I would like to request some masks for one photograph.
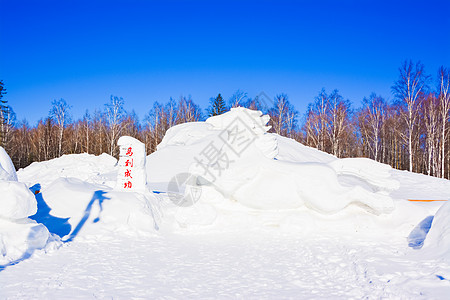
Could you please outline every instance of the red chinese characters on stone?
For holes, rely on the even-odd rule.
[[[131,175],[131,173],[129,169],[126,169],[124,176],[126,177],[133,178]]]
[[[124,189],[131,188],[132,188],[132,182],[128,181],[124,183]]]
[[[125,162],[125,166],[128,167],[133,167],[133,159],[131,158],[132,159],[127,159]]]
[[[133,155],[132,148],[133,147],[129,147],[127,150],[126,154],[124,155],[128,156],[132,156]]]
[[[123,167],[125,167],[124,173],[122,173],[124,177],[125,180],[123,184],[123,189],[132,189],[133,185],[132,181],[133,181],[132,171],[134,168],[134,159],[132,158],[133,154],[134,154],[133,149],[130,145],[129,147],[125,147],[124,151],[125,150],[121,156],[124,161]]]

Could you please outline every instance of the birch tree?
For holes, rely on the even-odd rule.
[[[440,67],[438,72],[439,84],[439,99],[440,107],[441,129],[441,173],[441,177],[444,178],[445,174],[445,143],[447,139],[449,118],[450,110],[450,90],[449,92],[450,84],[450,69],[442,67]]]
[[[422,126],[424,131],[424,147],[426,158],[425,162],[426,170],[427,175],[431,175],[435,176],[438,169],[439,157],[439,132],[440,126],[439,113],[440,112],[438,99],[434,96],[436,95],[430,93],[427,98],[422,101],[421,110],[421,121],[424,126]]]
[[[286,94],[280,94],[275,97],[273,107],[269,109],[268,113],[271,118],[271,124],[273,129],[277,134],[289,137],[292,137],[292,134],[296,125],[297,112],[294,108],[290,103]]]
[[[193,122],[198,121],[202,118],[201,108],[196,104],[193,101],[190,97],[186,98],[182,96],[178,102],[177,111],[177,124],[189,122]],[[225,107],[218,108],[218,106],[216,111],[213,104],[211,111],[210,112],[211,115],[221,114],[226,111]],[[220,93],[216,99],[221,98]],[[224,103],[222,99],[223,105]]]
[[[124,105],[124,101],[122,97],[118,97],[111,95],[110,99],[110,103],[105,105],[105,113],[107,125],[107,136],[109,144],[109,153],[111,156],[115,155],[116,144],[120,134],[122,130],[122,119],[125,112],[123,107]]]
[[[90,152],[90,141],[92,128],[91,127],[92,123],[90,114],[89,113],[87,109],[86,111],[81,122],[82,126],[82,129],[84,137],[84,142],[85,146],[84,147],[84,151],[89,154]]]
[[[329,97],[328,104],[329,102],[328,116],[329,130],[327,131],[331,145],[333,155],[340,157],[341,152],[344,141],[344,137],[347,133],[346,131],[350,125],[349,119],[350,117],[350,103],[348,100],[344,100],[335,89]]]
[[[329,127],[329,120],[328,116],[330,108],[329,98],[324,89],[322,89],[317,97],[316,97],[314,102],[308,106],[308,109],[306,117],[307,130],[306,135],[306,139],[315,141],[316,145],[315,147],[319,150],[324,151],[328,150],[329,141],[327,140]]]
[[[60,100],[53,100],[52,103],[52,107],[50,111],[50,115],[55,121],[58,128],[58,156],[59,158],[62,154],[62,146],[64,130],[69,118],[69,111],[71,107],[65,100],[61,98]]]
[[[310,103],[308,106],[307,111],[305,118],[305,123],[303,127],[303,129],[305,133],[305,139],[306,145],[317,148],[319,148],[320,136],[321,133],[320,128],[320,121],[319,116],[315,111],[313,108],[313,104]]]
[[[409,171],[413,172],[413,144],[415,141],[416,136],[417,114],[417,110],[419,97],[423,94],[428,87],[429,76],[425,74],[423,63],[418,62],[414,64],[410,61],[405,61],[399,69],[399,77],[392,88],[393,93],[398,100],[405,106],[405,114],[402,115],[407,127],[406,140],[408,146],[409,158]]]
[[[385,117],[387,112],[386,111],[387,104],[383,98],[374,93],[368,98],[363,98],[363,107],[360,113],[360,130],[366,141],[372,158],[377,161],[381,161],[382,139],[382,132],[384,124]]]
[[[244,92],[240,90],[237,90],[231,97],[229,100],[230,107],[232,108],[241,106],[245,106],[245,102],[247,98],[247,93]]]

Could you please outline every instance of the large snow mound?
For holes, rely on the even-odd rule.
[[[254,111],[238,107],[222,115],[211,117],[204,122],[188,123],[170,128],[156,151],[148,157],[147,167],[149,186],[161,190],[167,189],[167,184],[180,174],[193,174],[197,179],[182,192],[191,193],[192,188],[206,190],[212,188],[219,192],[225,199],[235,201],[249,208],[273,210],[307,207],[322,213],[335,213],[352,204],[365,208],[369,211],[378,214],[391,212],[394,207],[392,198],[387,194],[398,187],[398,183],[391,178],[391,167],[365,159],[350,159],[340,160],[335,157],[304,146],[292,140],[267,132],[270,127],[266,126],[269,118],[258,111]],[[200,193],[200,198],[207,201],[204,197],[208,193]]]
[[[56,242],[52,244],[57,244],[57,240],[53,238],[46,227],[28,218],[37,212],[37,204],[34,195],[24,183],[18,182],[14,167],[7,153],[0,146],[0,247],[0,271],[3,266],[17,262],[29,256],[36,250],[48,247],[51,240]]]
[[[14,222],[8,221],[0,218],[0,268],[5,265],[28,258],[35,250],[48,248],[47,249],[56,247],[60,244],[58,240],[51,235],[48,230],[43,224],[39,224],[32,220],[28,219],[24,219]]]
[[[423,248],[425,251],[429,251],[433,252],[435,256],[439,256],[443,255],[448,259],[450,259],[450,201],[448,201],[437,211],[432,221],[431,227],[429,232],[425,239]]]
[[[19,180],[26,182],[33,190],[40,191],[36,196],[38,207],[37,213],[31,218],[45,225],[51,233],[60,237],[63,242],[90,236],[94,232],[105,231],[118,231],[125,234],[138,235],[154,234],[157,228],[155,221],[158,217],[151,205],[156,202],[154,195],[146,191],[142,193],[114,191],[119,167],[115,158],[106,154],[98,156],[87,154],[72,154],[42,162],[36,162],[25,168],[18,171]]]
[[[43,188],[54,181],[59,178],[77,178],[85,182],[109,186],[112,187],[116,184],[117,172],[117,159],[109,155],[104,153],[98,156],[85,153],[83,154],[77,154],[63,155],[62,157],[42,162],[35,162],[24,169],[20,169],[17,173],[19,180],[26,183],[31,186],[37,183]]]
[[[90,230],[94,230],[99,228],[133,234],[138,233],[147,234],[155,231],[155,226],[152,208],[149,199],[154,196],[147,194],[114,191],[109,187],[102,185],[88,183],[76,178],[60,178],[43,188],[39,196],[43,210],[38,212],[36,220],[46,225],[54,233],[58,235],[65,240],[72,240],[80,234],[89,234]]]
[[[4,181],[0,180],[0,217],[4,218],[13,219],[19,219],[26,218],[36,213],[37,209],[36,199],[31,191],[27,188],[25,184],[19,182],[13,181]]]
[[[15,168],[9,156],[4,149],[4,148],[0,146],[0,180],[17,181],[17,177]]]

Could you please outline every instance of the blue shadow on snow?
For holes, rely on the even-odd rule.
[[[61,238],[66,235],[70,233],[71,229],[71,225],[68,223],[69,218],[60,218],[50,215],[51,208],[47,204],[43,198],[42,193],[37,193],[35,196],[37,203],[37,213],[29,218],[34,220],[38,223],[42,223],[45,227],[46,226],[50,233],[56,234]],[[29,189],[32,191],[40,191],[40,184],[36,184]]]
[[[37,201],[37,213],[29,218],[34,220],[38,223],[40,223],[47,227],[50,233],[56,234],[62,238],[70,233],[69,237],[62,242],[71,242],[76,237],[87,221],[89,219],[93,205],[98,202],[100,209],[100,213],[103,209],[103,201],[111,198],[104,197],[105,191],[97,190],[93,195],[84,212],[83,217],[73,231],[71,232],[71,226],[68,221],[71,218],[59,218],[51,215],[50,213],[51,209],[44,200],[41,193],[34,194]],[[14,265],[31,257],[35,250],[34,248],[24,253],[20,258],[3,265],[0,265],[0,272],[4,270],[7,267]],[[29,189],[34,193],[40,190],[40,184],[36,184]],[[36,233],[33,229],[29,232],[27,240],[33,240]],[[96,223],[101,219],[98,215],[92,222]]]
[[[75,228],[70,234],[70,236],[63,242],[71,242],[77,236],[79,232],[83,227],[88,219],[89,219],[93,205],[94,205],[97,201],[100,209],[99,215],[103,209],[103,201],[106,200],[111,199],[103,195],[107,192],[100,190],[96,191],[95,191],[92,198],[88,204],[85,210],[82,218],[78,224]],[[94,221],[92,222],[96,223],[100,220],[99,216],[92,220]]]
[[[31,248],[33,249],[28,249],[21,257],[13,261],[11,261],[3,265],[0,265],[0,272],[2,272],[7,267],[15,265],[31,257],[35,250],[35,248]],[[28,235],[27,240],[33,240],[38,231],[38,229],[36,228],[31,228],[31,229]]]
[[[434,216],[428,216],[423,220],[412,230],[407,239],[408,241],[408,246],[414,249],[421,249],[423,245],[425,239],[431,227]]]

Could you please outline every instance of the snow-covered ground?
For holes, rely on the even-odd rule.
[[[366,159],[339,159],[285,138],[265,133],[264,120],[252,114],[253,126],[241,115],[236,129],[248,128],[257,133],[244,151],[236,144],[231,139],[238,111],[221,119],[211,119],[207,122],[184,124],[170,130],[156,152],[147,157],[147,178],[149,191],[145,193],[126,193],[115,189],[118,170],[117,159],[107,155],[68,155],[49,161],[34,164],[17,172],[18,183],[6,166],[0,186],[0,299],[149,298],[177,299],[196,298],[278,299],[283,298],[351,298],[450,299],[450,201],[412,202],[407,199],[427,199],[446,200],[450,198],[450,181],[393,169]],[[215,149],[221,149],[220,154],[203,169],[198,164]],[[36,193],[37,206],[33,207],[25,185]],[[227,154],[228,163],[224,169],[218,163],[225,163],[223,153]],[[181,176],[177,174],[194,174],[194,180]],[[10,164],[1,154],[0,165]],[[188,179],[188,185],[181,184],[183,179]]]

